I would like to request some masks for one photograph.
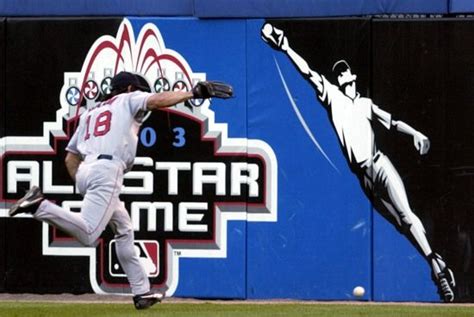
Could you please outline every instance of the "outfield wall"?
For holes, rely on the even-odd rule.
[[[62,1],[46,0],[26,0],[18,1],[0,0],[0,15],[5,16],[103,16],[126,15],[155,16],[188,16],[212,18],[221,18],[238,17],[242,18],[257,17],[317,17],[380,14],[392,13],[397,14],[405,13],[432,14],[446,14],[454,12],[467,12],[473,8],[468,0],[433,0],[429,1],[417,0],[344,0],[331,1],[327,0],[285,0],[275,1],[267,0],[235,1],[217,0],[213,1],[205,0],[162,0],[158,1],[150,0],[127,1],[123,0],[103,0],[98,2],[91,0]]]
[[[32,185],[41,185],[47,198],[74,212],[80,209],[80,199],[63,165],[66,145],[77,123],[77,115],[94,103],[109,87],[109,78],[122,69],[143,74],[153,91],[188,90],[199,80],[216,79],[232,83],[236,96],[229,100],[195,101],[199,107],[190,109],[184,105],[150,115],[139,133],[138,161],[126,178],[122,198],[133,220],[138,252],[155,288],[173,296],[205,298],[351,300],[354,286],[365,287],[364,300],[389,301],[439,301],[429,264],[406,234],[410,226],[397,226],[397,219],[370,204],[374,196],[382,195],[384,180],[369,174],[375,187],[364,192],[363,175],[353,164],[357,145],[369,145],[387,155],[402,178],[411,208],[420,219],[431,247],[445,259],[457,278],[456,301],[472,301],[473,273],[471,240],[472,135],[471,83],[474,64],[471,40],[474,31],[472,18],[387,18],[365,17],[318,19],[200,19],[193,17],[50,17],[44,18],[14,17],[12,11],[0,22],[1,177],[0,188],[0,291],[12,293],[129,293],[126,279],[116,257],[114,237],[109,228],[94,248],[84,248],[66,234],[29,217],[7,218],[7,209]],[[269,46],[260,35],[266,22],[284,31],[292,48],[316,71],[335,84],[331,68],[336,61],[347,60],[356,76],[359,96],[371,98],[374,104],[428,137],[432,146],[426,155],[419,155],[410,136],[383,125],[387,122],[366,111],[376,142],[355,123],[360,111],[343,118],[348,132],[340,139],[341,127],[317,96],[315,82],[306,79],[287,55]],[[411,12],[446,13],[447,8],[462,10],[463,2],[432,2],[433,7]],[[170,169],[179,162],[189,166],[178,172],[176,193],[172,190]],[[193,2],[193,15],[204,16],[206,2]],[[170,15],[191,15],[182,11],[170,7]],[[387,13],[386,1],[380,11],[363,13]],[[208,170],[199,170],[205,161]]]

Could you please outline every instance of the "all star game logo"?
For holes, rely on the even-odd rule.
[[[227,124],[215,122],[214,113],[210,108],[211,100],[192,100],[196,108],[182,104],[152,114],[147,117],[139,133],[139,143],[134,168],[125,175],[121,198],[130,214],[135,236],[135,249],[154,289],[166,292],[167,297],[173,295],[179,283],[179,262],[181,258],[227,257],[227,221],[277,221],[277,160],[269,144],[259,140],[227,137]],[[140,74],[153,92],[176,91],[189,91],[198,81],[206,79],[206,73],[193,71],[185,59],[177,52],[167,48],[160,32],[154,24],[147,24],[140,29],[136,37],[129,20],[124,19],[115,36],[104,35],[97,39],[89,50],[81,70],[64,73],[64,84],[59,95],[61,106],[56,115],[57,121],[44,124],[45,136],[36,138],[4,137],[1,144],[2,201],[6,202],[3,216],[9,205],[23,195],[21,188],[39,185],[47,197],[71,212],[79,212],[83,200],[66,176],[64,165],[65,147],[75,128],[78,116],[87,108],[95,105],[99,97],[110,92],[110,81],[115,74],[123,70]],[[42,246],[43,255],[89,256],[90,284],[96,293],[129,293],[128,282],[116,254],[117,241],[110,230],[106,230],[93,248],[86,248],[70,237],[51,226],[43,223]]]

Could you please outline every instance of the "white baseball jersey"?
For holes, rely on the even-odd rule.
[[[131,168],[136,154],[139,128],[146,112],[146,102],[151,93],[136,91],[131,93],[126,93],[118,95],[106,101],[99,103],[94,107],[85,111],[81,116],[79,126],[67,146],[66,150],[80,155],[84,158],[88,156],[97,156],[101,154],[113,155],[114,159],[118,159],[122,161],[127,171]]]
[[[84,197],[80,213],[71,212],[47,200],[43,202],[34,217],[39,220],[52,224],[73,236],[85,246],[93,246],[108,224],[112,227],[116,239],[116,251],[120,264],[127,275],[133,295],[144,294],[150,290],[150,284],[146,273],[135,250],[133,230],[130,217],[119,197],[123,182],[124,172],[132,167],[136,152],[138,140],[138,131],[146,111],[146,102],[151,93],[137,92],[120,94],[85,111],[81,116],[79,125],[66,149],[71,152],[81,155],[85,160],[80,164],[76,174],[76,186]],[[100,154],[113,155],[113,160],[97,160]]]
[[[360,97],[359,93],[354,100],[345,95],[338,87],[332,84],[322,75],[322,90],[320,93],[319,98],[330,111],[332,122],[336,130],[340,142],[346,151],[348,159],[352,163],[356,162],[361,165],[370,162],[376,150],[374,140],[374,133],[371,124],[372,119],[376,119],[388,129],[391,127],[391,115],[377,106],[373,104],[371,99]]]

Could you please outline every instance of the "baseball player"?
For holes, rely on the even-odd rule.
[[[374,140],[374,131],[371,124],[378,122],[388,129],[393,129],[413,137],[414,145],[421,155],[427,154],[430,144],[427,137],[404,122],[393,120],[391,114],[381,109],[368,98],[361,97],[356,89],[356,75],[352,73],[351,69],[346,61],[342,60],[335,63],[332,70],[337,80],[336,84],[331,83],[327,78],[310,68],[306,61],[291,48],[284,32],[268,23],[262,27],[261,33],[263,40],[276,49],[285,53],[303,76],[309,81],[316,91],[319,99],[328,112],[342,148],[352,171],[359,178],[362,188],[376,209],[404,235],[410,240],[428,262],[432,270],[432,277],[438,288],[439,295],[446,302],[452,302],[454,298],[454,292],[455,282],[453,274],[439,254],[433,252],[427,239],[424,228],[420,220],[413,212],[409,204],[403,181],[388,157],[383,154],[377,147]]]
[[[131,169],[136,155],[139,128],[147,112],[175,105],[193,98],[203,99],[212,97],[227,98],[232,95],[232,87],[222,83],[208,82],[200,82],[190,92],[172,91],[160,93],[149,93],[149,88],[141,85],[138,75],[127,72],[120,72],[111,81],[112,92],[104,100],[82,114],[77,128],[66,149],[68,153],[65,159],[67,169],[84,199],[80,213],[70,212],[44,198],[39,187],[33,187],[16,203],[9,209],[9,215],[13,216],[20,213],[31,213],[35,219],[49,223],[70,234],[86,246],[92,246],[109,224],[115,235],[117,256],[126,274],[132,290],[134,304],[137,309],[145,309],[162,300],[164,294],[152,292],[148,278],[134,249],[134,236],[130,216],[119,199],[124,173]]]

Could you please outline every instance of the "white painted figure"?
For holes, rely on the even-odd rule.
[[[415,213],[411,209],[402,179],[388,157],[378,149],[374,139],[373,123],[378,122],[388,129],[394,129],[412,137],[416,149],[420,155],[426,154],[431,146],[428,138],[420,132],[402,121],[393,120],[391,114],[383,110],[373,103],[370,98],[361,97],[356,88],[356,76],[346,61],[340,60],[335,63],[332,70],[337,79],[337,83],[331,83],[327,78],[311,68],[305,60],[289,46],[289,41],[283,31],[266,22],[262,28],[261,33],[263,40],[275,49],[285,53],[303,76],[309,81],[317,93],[319,99],[328,112],[333,126],[337,134],[339,141],[353,173],[357,175],[364,191],[376,209],[404,235],[409,239],[427,261],[432,270],[432,277],[437,287],[441,298],[446,302],[452,302],[454,298],[455,279],[453,274],[439,254],[433,251],[428,240],[422,223]]]

